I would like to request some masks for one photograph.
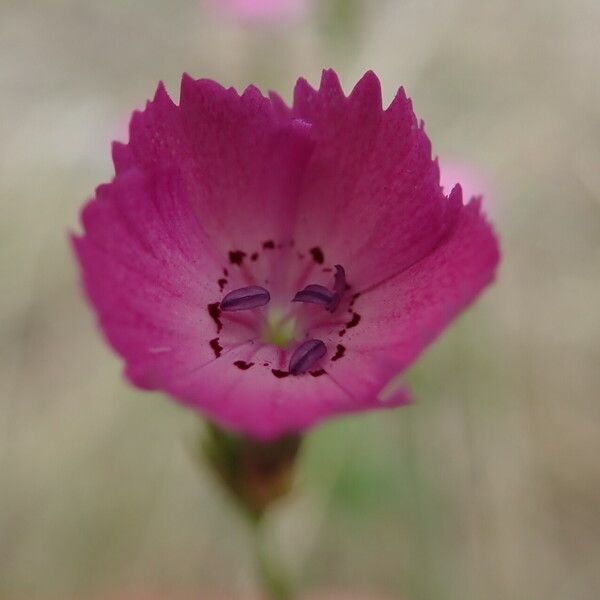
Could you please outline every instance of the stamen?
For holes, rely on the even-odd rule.
[[[340,265],[335,265],[335,270],[333,292],[324,286],[316,284],[312,284],[307,286],[302,290],[296,293],[292,301],[295,302],[302,302],[320,304],[324,306],[329,313],[334,313],[338,307],[346,291],[347,287],[345,272],[344,268]]]
[[[250,286],[237,289],[230,292],[224,297],[220,304],[221,311],[236,311],[252,309],[263,306],[269,303],[270,299],[270,294],[265,288],[258,286]]]
[[[336,272],[334,276],[334,293],[331,301],[328,307],[328,311],[332,313],[337,309],[346,290],[346,279],[345,272],[344,268],[340,265],[335,265]]]
[[[302,302],[320,304],[327,307],[331,302],[333,298],[333,293],[324,286],[316,284],[312,284],[307,286],[302,290],[296,293],[292,301],[295,302]]]
[[[334,291],[341,295],[346,291],[346,278],[345,269],[339,264],[334,266],[336,271],[334,278]]]
[[[311,339],[302,343],[293,353],[289,363],[289,372],[293,375],[299,375],[309,370],[326,354],[327,350],[323,341],[316,339]]]

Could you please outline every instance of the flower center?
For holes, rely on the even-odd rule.
[[[265,343],[279,347],[286,350],[292,343],[298,339],[297,321],[296,317],[277,308],[271,308],[268,312],[263,331],[262,332],[262,338]]]
[[[303,268],[302,281],[306,281],[316,266],[324,272],[333,273],[333,282],[328,286],[317,283],[309,283],[302,289],[290,290],[287,300],[281,289],[276,287],[275,300],[272,304],[270,290],[255,283],[261,282],[270,287],[277,283],[277,273],[267,273],[263,270],[259,276],[249,266],[260,259],[261,251],[249,253],[239,250],[229,251],[229,263],[242,271],[242,277],[249,285],[231,290],[220,299],[207,305],[208,312],[216,327],[217,337],[208,341],[217,359],[222,356],[221,332],[228,323],[233,323],[246,331],[250,330],[254,341],[289,351],[287,370],[276,368],[268,361],[259,365],[270,369],[276,378],[307,374],[318,377],[328,372],[318,365],[333,348],[328,348],[323,340],[312,337],[317,329],[322,329],[330,319],[318,316],[319,310],[332,316],[328,335],[337,330],[340,341],[348,329],[358,326],[361,316],[353,310],[354,301],[361,293],[355,293],[348,301],[342,304],[350,287],[347,283],[345,271],[342,265],[324,266],[324,253],[319,247],[310,248],[309,254],[294,249],[294,241],[277,244],[269,239],[262,244],[262,251],[271,252],[283,249],[287,252],[297,254],[299,260],[305,260],[310,255],[314,263]],[[223,276],[216,281],[221,291],[229,284],[229,268],[223,268]],[[345,355],[345,346],[339,342],[335,353],[330,356],[332,363]],[[237,360],[232,364],[243,371],[253,368],[256,363]],[[339,319],[346,310],[352,315],[348,322]],[[297,303],[317,305],[309,309],[300,309]]]

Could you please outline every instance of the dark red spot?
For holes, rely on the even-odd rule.
[[[318,377],[323,375],[327,372],[323,369],[319,369],[321,370],[314,371],[310,371],[310,375],[314,377]]]
[[[355,302],[361,294],[360,293],[356,293],[352,296],[349,307],[350,306],[351,307],[353,306]]]
[[[224,267],[223,272],[225,276],[226,277],[230,276],[229,275],[228,269]]]
[[[217,283],[218,283],[221,292],[224,288],[228,281],[228,280],[224,278],[220,278],[222,279],[219,279]]]
[[[343,357],[345,353],[345,348],[342,344],[338,344],[337,347],[336,354],[332,357],[331,361],[335,361]]]
[[[221,311],[219,307],[219,302],[213,303],[208,305],[208,312],[211,317],[217,326],[217,333],[220,333],[223,325],[220,319]]]
[[[323,272],[327,273],[332,272],[333,269],[331,268],[322,268]]]
[[[248,363],[242,360],[238,360],[233,363],[236,367],[237,367],[242,370],[246,370],[250,368],[255,364],[253,363]]]
[[[250,257],[253,262],[257,260],[259,255],[258,252],[254,252]]]
[[[300,259],[304,259],[305,257],[305,255],[299,252],[298,253],[298,258]]]
[[[234,251],[230,251],[229,254],[229,259],[230,263],[234,264],[241,265],[243,260],[246,255],[246,253],[242,251],[238,250]]]
[[[352,328],[357,326],[361,319],[361,317],[358,313],[354,312],[352,318],[346,325],[347,328]]]
[[[274,249],[275,245],[273,240],[268,240],[263,243],[263,248],[266,249]]]
[[[319,264],[323,264],[324,260],[324,255],[322,251],[319,247],[315,247],[310,250],[310,252],[314,261]]]
[[[264,368],[265,367],[268,367],[269,365],[269,363],[265,363],[267,362],[263,363]]]
[[[346,329],[343,329],[339,331],[339,336],[342,337],[345,335],[346,331]]]
[[[223,350],[222,346],[219,343],[219,339],[218,337],[211,340],[210,340],[209,344],[213,350],[217,359],[219,356],[220,358],[221,352]]]
[[[289,374],[289,372],[280,370],[278,369],[272,369],[272,372],[275,377],[280,378],[284,378],[288,376]]]

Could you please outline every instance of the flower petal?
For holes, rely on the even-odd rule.
[[[358,397],[343,387],[321,369],[295,377],[287,373],[287,362],[291,354],[263,345],[255,345],[249,343],[233,350],[195,372],[190,377],[174,378],[167,390],[186,404],[202,411],[222,426],[248,434],[260,439],[272,439],[292,431],[301,431],[331,417],[367,410],[391,408],[408,402],[408,397],[404,391],[399,391],[387,400],[379,398],[375,395]]]
[[[276,302],[283,303],[289,290],[289,281],[301,267],[295,260],[290,268],[291,245],[299,194],[306,167],[313,150],[312,127],[310,123],[293,115],[282,103],[263,96],[257,88],[251,86],[241,95],[210,80],[194,80],[185,74],[182,80],[180,106],[174,105],[161,84],[153,101],[148,103],[144,111],[135,113],[130,124],[130,142],[128,147],[114,146],[114,158],[117,172],[130,167],[132,158],[141,169],[151,172],[164,169],[177,171],[189,192],[189,201],[211,243],[225,258],[232,255],[241,258],[231,266],[243,280],[239,285],[265,285],[270,275],[273,282],[269,288]],[[258,259],[252,268],[253,277],[243,268],[242,258]],[[278,244],[283,250],[275,252],[263,252],[264,243]]]
[[[190,207],[182,182],[174,176],[148,176],[135,167],[120,175],[112,184],[98,187],[95,199],[88,203],[82,213],[84,236],[72,239],[81,265],[86,292],[96,309],[104,331],[111,344],[125,359],[136,383],[145,387],[160,387],[162,378],[161,368],[176,374],[194,364],[201,364],[216,357],[208,342],[215,334],[215,323],[207,308],[207,298],[220,297],[218,282],[222,267]],[[228,335],[239,333],[235,324],[228,328]]]
[[[395,362],[397,370],[406,368],[441,332],[456,315],[466,308],[493,279],[500,256],[497,242],[491,228],[480,213],[480,201],[474,200],[460,209],[455,227],[435,250],[422,260],[392,279],[358,297],[353,308],[361,317],[360,326],[347,332],[344,343],[358,352],[370,355],[383,352]],[[451,195],[452,200],[461,198],[460,186],[456,186]]]
[[[195,81],[185,75],[182,81],[180,108],[185,131],[196,159],[200,186],[203,191],[196,208],[206,223],[205,227],[228,247],[259,247],[266,240],[290,236],[290,211],[294,211],[304,171],[313,149],[310,124],[300,119],[291,119],[282,124],[269,99],[265,97],[254,87],[249,87],[240,97],[234,89],[226,90],[214,82],[206,80]]]
[[[319,91],[314,90],[303,80],[298,81],[294,101],[294,114],[312,122],[315,148],[306,176],[304,191],[300,199],[300,217],[297,228],[297,242],[304,247],[321,246],[330,265],[337,262],[351,268],[348,281],[357,289],[366,288],[400,272],[423,257],[434,248],[448,227],[448,203],[439,185],[439,171],[436,162],[431,159],[430,142],[416,119],[411,104],[401,89],[387,110],[382,110],[380,85],[376,76],[369,72],[359,82],[347,99],[343,94],[335,73],[325,70]]]

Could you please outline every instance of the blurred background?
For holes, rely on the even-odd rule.
[[[335,67],[348,91],[365,70],[372,69],[380,76],[387,101],[404,84],[426,126],[449,186],[459,179],[473,193],[484,192],[487,209],[500,235],[504,256],[497,283],[405,375],[419,401],[411,408],[345,419],[320,427],[309,435],[303,459],[301,489],[275,511],[268,523],[270,542],[307,590],[364,590],[406,600],[597,599],[600,595],[600,31],[600,3],[596,0],[323,0],[287,2],[281,10],[216,0],[0,0],[0,327],[0,599],[97,599],[146,589],[168,599],[181,592],[207,599],[208,590],[229,591],[236,599],[255,589],[248,531],[226,496],[190,457],[200,427],[196,416],[160,396],[131,389],[122,381],[120,361],[105,346],[79,290],[77,270],[67,242],[67,232],[78,227],[78,211],[98,183],[111,179],[110,139],[127,139],[128,114],[151,97],[160,78],[176,99],[182,71],[241,88],[252,82],[290,98],[294,79],[303,74],[316,86],[323,66]]]

